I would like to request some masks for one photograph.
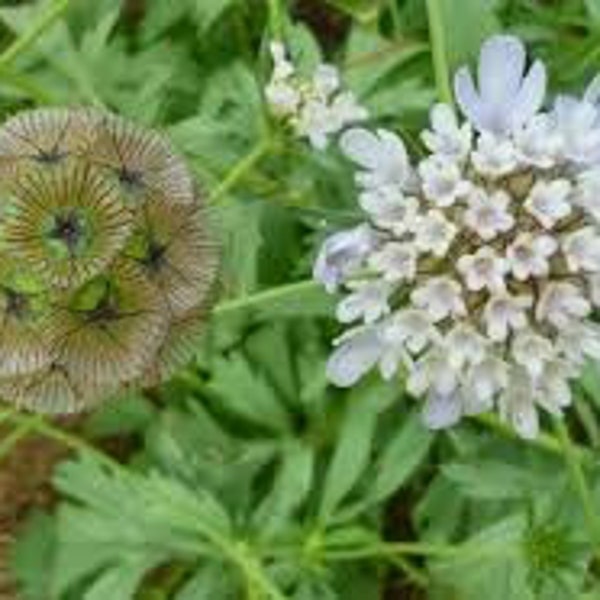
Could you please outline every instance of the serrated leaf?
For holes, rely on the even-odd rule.
[[[200,567],[177,593],[173,600],[234,600],[237,596],[235,579],[226,567],[217,564],[213,565],[210,564]]]
[[[281,462],[278,473],[274,479],[272,492],[258,509],[253,517],[261,538],[266,537],[289,524],[294,512],[301,506],[311,489],[315,458],[313,450],[310,446],[300,441],[293,440],[285,444],[282,451]]]
[[[85,421],[84,428],[87,435],[94,438],[100,438],[118,435],[139,433],[146,429],[156,415],[156,412],[144,396],[133,392],[127,392],[114,398],[92,415]]]
[[[238,0],[192,0],[193,2],[195,17],[199,30],[199,34],[204,34],[225,14],[226,10],[232,7]]]
[[[326,477],[319,510],[319,518],[325,522],[331,517],[344,499],[352,490],[367,467],[371,453],[379,414],[395,394],[389,390],[391,386],[379,384],[368,385],[357,388],[350,394],[346,411],[337,440],[337,444]]]
[[[459,551],[455,557],[436,561],[429,561],[434,588],[441,587],[449,594],[453,594],[462,600],[479,600],[483,598],[490,600],[504,600],[508,598],[523,600],[535,600],[528,582],[528,573],[521,547],[526,523],[523,515],[511,515],[487,527],[483,528],[463,545],[464,552]]]
[[[223,408],[241,419],[264,428],[283,433],[289,429],[289,418],[275,389],[258,373],[253,370],[244,356],[240,353],[236,353],[228,359],[220,359],[215,362],[213,376],[208,386],[210,390],[221,398]]]
[[[370,501],[377,502],[383,500],[395,492],[405,483],[424,460],[434,438],[433,434],[425,428],[417,411],[413,411],[408,417],[399,430],[391,439],[382,452],[377,462],[376,469],[376,475],[369,489],[368,497]]]
[[[441,470],[445,477],[457,485],[462,493],[468,496],[481,499],[498,500],[516,498],[521,498],[541,493],[545,490],[550,490],[556,486],[556,476],[548,478],[529,469],[525,469],[499,460],[484,460],[478,459],[476,463],[452,463],[441,466]]]
[[[204,490],[189,490],[178,482],[156,474],[144,475],[124,470],[108,470],[94,458],[85,455],[79,461],[62,464],[55,478],[56,487],[69,500],[61,506],[58,516],[58,550],[56,558],[56,577],[53,582],[53,590],[59,595],[83,579],[90,580],[92,598],[97,599],[108,590],[122,589],[124,594],[130,593],[144,572],[176,556],[194,559],[202,549],[217,540],[227,539],[231,532],[231,524],[227,513],[214,497]]]

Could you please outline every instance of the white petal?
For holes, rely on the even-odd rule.
[[[524,439],[535,439],[539,432],[539,421],[537,411],[533,402],[528,402],[526,403],[522,403],[517,407],[514,408],[511,416],[512,423],[517,433]]]
[[[529,71],[523,82],[521,87],[512,105],[513,119],[513,128],[518,127],[525,122],[536,113],[541,107],[544,101],[546,91],[547,79],[546,69],[544,65],[541,61],[536,61]]]
[[[480,54],[479,67],[479,83],[481,95],[484,100],[496,102],[504,98],[510,99],[517,91],[523,75],[526,56],[525,48],[520,40],[514,36],[498,35],[492,37],[484,43]]]
[[[475,88],[472,77],[467,67],[462,67],[456,72],[454,80],[454,90],[457,102],[462,112],[477,129],[483,129],[485,126],[484,112],[481,100]]]
[[[457,390],[449,394],[442,394],[436,391],[432,391],[426,400],[422,415],[424,423],[429,429],[434,430],[444,429],[453,425],[459,421],[461,416],[461,399],[460,394]]]
[[[330,357],[327,364],[327,378],[335,385],[342,387],[351,387],[377,363],[382,353],[382,343],[377,329],[369,328],[358,332],[345,341],[343,341]]]
[[[377,136],[372,132],[362,128],[352,128],[343,133],[340,139],[340,146],[343,153],[349,158],[364,168],[371,170],[376,170],[382,159],[380,148],[380,142]]]

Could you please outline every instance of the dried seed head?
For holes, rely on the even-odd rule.
[[[125,251],[125,256],[131,259],[142,272],[158,289],[165,303],[166,308],[172,317],[178,317],[204,302],[213,285],[213,274],[217,267],[218,257],[214,244],[208,236],[206,211],[197,206],[172,205],[163,197],[156,197],[139,208],[140,216],[136,220],[136,228]]]
[[[93,143],[88,146],[85,152],[86,161],[99,167],[113,178],[121,188],[123,194],[135,201],[142,199],[148,194],[159,194],[167,197],[172,204],[195,204],[193,179],[184,161],[177,154],[165,138],[155,132],[142,129],[118,116],[90,111],[87,117],[95,121]]]
[[[89,109],[46,109],[24,112],[10,119],[0,130],[0,317],[0,395],[19,406],[49,414],[89,409],[127,385],[158,384],[190,359],[204,328],[218,273],[218,254],[208,215],[188,168],[163,137],[111,114]]]
[[[101,173],[84,164],[73,164],[58,167],[50,172],[25,174],[21,175],[8,184],[8,192],[4,233],[8,251],[16,258],[24,260],[46,278],[49,284],[68,288],[81,284],[98,273],[113,261],[124,245],[131,231],[132,214],[124,205],[116,187],[104,178]]]
[[[155,354],[166,333],[167,322],[162,307],[162,303],[155,287],[127,264],[119,264],[88,282],[70,300],[69,304],[57,310],[48,333],[57,359],[65,366],[72,380],[96,388],[102,388],[113,382],[124,383],[138,377]]]

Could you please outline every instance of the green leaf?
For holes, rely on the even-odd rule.
[[[227,9],[231,8],[238,0],[192,0],[195,11],[195,16],[198,26],[200,35],[205,33],[223,16]]]
[[[495,3],[490,0],[462,0],[458,11],[455,0],[439,0],[442,6],[444,27],[446,34],[446,48],[450,65],[455,68],[475,58],[479,54],[479,50],[483,41],[490,36],[501,31],[502,27],[495,11]]]
[[[236,591],[237,583],[232,575],[227,568],[217,564],[213,565],[209,564],[198,569],[191,578],[175,596],[173,600],[234,600],[238,595]]]
[[[434,438],[433,434],[424,426],[418,412],[414,410],[407,418],[402,426],[385,447],[377,461],[375,468],[376,475],[373,481],[369,486],[368,498],[370,502],[378,502],[385,499],[403,486],[425,459]]]
[[[445,477],[457,485],[464,494],[475,498],[493,500],[520,498],[543,493],[552,489],[557,485],[556,474],[550,473],[546,475],[535,472],[532,465],[528,468],[524,468],[507,463],[500,460],[477,458],[475,463],[452,463],[441,466],[441,470]]]
[[[287,443],[282,451],[281,465],[273,483],[273,488],[270,494],[256,512],[253,519],[261,538],[267,537],[271,534],[289,525],[289,521],[293,518],[293,514],[302,504],[311,490],[315,458],[313,449],[300,441],[293,440]]]
[[[25,526],[22,530],[12,550],[11,557],[11,568],[19,583],[22,600],[47,600],[53,574],[53,560],[56,550],[56,528],[54,518],[40,511],[34,511],[28,518]]]
[[[344,419],[342,423],[333,457],[327,473],[319,510],[319,516],[322,521],[327,522],[345,498],[354,488],[368,466],[373,445],[379,414],[396,395],[391,386],[379,383],[358,387],[350,394]]]
[[[327,0],[329,4],[345,12],[353,18],[361,22],[366,23],[372,22],[376,20],[383,4],[383,0]]]
[[[250,423],[278,432],[285,433],[289,428],[289,418],[275,389],[266,381],[264,377],[254,371],[244,356],[239,352],[234,354],[228,359],[219,359],[215,362],[213,376],[208,387],[210,391],[219,397],[225,410]]]
[[[132,434],[144,431],[156,416],[156,412],[144,396],[134,392],[127,392],[112,399],[86,420],[84,427],[86,434],[94,438],[99,438],[117,435]]]
[[[600,0],[584,0],[585,5],[587,13],[592,22],[592,24],[595,29],[600,27]]]
[[[456,557],[429,562],[432,578],[432,598],[451,598],[456,597],[462,600],[504,600],[508,598],[522,600],[535,600],[528,582],[528,571],[521,548],[526,523],[523,515],[512,515],[480,530],[464,543],[465,553],[459,552]]]
[[[177,481],[156,474],[144,475],[124,470],[108,470],[91,457],[85,456],[78,461],[65,463],[59,468],[55,481],[57,488],[69,500],[61,506],[58,515],[58,551],[56,557],[56,576],[53,582],[54,593],[60,594],[84,579],[90,582],[90,598],[129,598],[145,572],[177,556],[193,560],[214,543],[220,544],[231,535],[231,523],[227,512],[211,494],[202,489],[190,490]]]

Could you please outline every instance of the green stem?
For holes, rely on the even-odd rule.
[[[441,0],[426,0],[429,24],[430,37],[430,41],[437,92],[440,100],[451,105],[453,104],[453,96],[450,81],[450,73],[446,48],[445,29]]]
[[[387,543],[383,542],[369,547],[353,549],[345,549],[329,551],[325,550],[326,557],[335,561],[351,561],[372,558],[383,558],[393,556],[417,556],[433,558],[479,558],[484,555],[505,555],[516,551],[512,546],[505,544],[496,546],[490,545],[482,548],[480,544],[464,545],[440,545],[415,542],[407,542]]]
[[[306,280],[300,282],[276,287],[268,290],[236,299],[224,301],[217,305],[213,311],[213,315],[220,316],[236,312],[240,310],[245,310],[275,301],[279,301],[288,297],[292,298],[303,292],[309,291],[319,287],[320,283],[310,280]]]
[[[408,580],[415,585],[424,590],[427,590],[430,584],[429,579],[425,573],[419,568],[412,564],[412,562],[403,556],[398,555],[387,556],[388,561],[392,564],[399,570],[403,572]]]
[[[0,444],[0,462],[2,462],[6,457],[19,442],[30,434],[34,427],[31,423],[21,423],[7,435],[4,438]]]
[[[518,441],[523,440],[517,435],[513,429],[501,421],[496,415],[490,414],[482,414],[475,417],[475,420],[489,428],[495,432],[505,437]],[[528,441],[529,444],[551,454],[563,456],[563,447],[560,440],[549,434],[545,433],[540,433],[537,438]],[[573,444],[573,450],[577,456],[578,460],[584,463],[593,463],[593,458],[592,454],[588,449],[578,445]]]
[[[223,549],[233,563],[237,565],[244,575],[247,583],[247,590],[249,593],[249,598],[255,597],[254,592],[260,590],[269,600],[286,600],[285,597],[266,575],[261,564],[256,562],[248,548],[242,543],[237,544]]]
[[[283,24],[281,0],[269,0],[269,20],[271,35],[274,40],[283,41]]]
[[[272,147],[272,141],[269,136],[265,136],[258,142],[252,150],[235,165],[232,168],[225,177],[216,187],[209,196],[208,203],[213,204],[217,202],[225,196],[254,168],[258,162],[268,154]]]
[[[588,486],[584,472],[574,445],[569,434],[567,427],[562,418],[554,418],[555,428],[561,443],[565,459],[570,475],[575,490],[579,496],[590,533],[595,545],[595,553],[600,561],[600,518],[598,514],[592,494]]]
[[[81,438],[54,426],[39,415],[32,415],[13,411],[8,415],[8,420],[16,424],[18,428],[26,428],[30,431],[33,431],[46,438],[55,440],[67,447],[80,452],[91,454],[100,462],[104,465],[112,469],[123,469],[122,465]]]
[[[59,20],[67,9],[69,4],[69,0],[55,0],[48,8],[45,12],[40,15],[39,19],[34,20],[30,27],[9,46],[0,56],[0,66],[6,66],[10,64],[22,53],[34,44],[36,40],[58,20]]]
[[[402,20],[398,4],[398,0],[389,0],[389,8],[392,19],[395,37],[399,40],[402,36]]]

